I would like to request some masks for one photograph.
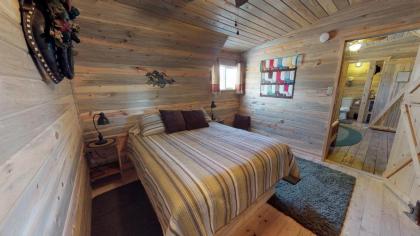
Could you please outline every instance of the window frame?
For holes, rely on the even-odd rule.
[[[236,82],[236,78],[237,74],[236,75],[233,79],[234,81],[234,87],[232,88],[226,88],[227,81],[226,78],[226,70],[227,68],[231,68],[236,70],[236,73],[238,73],[238,67],[236,66],[229,65],[223,64],[219,64],[219,88],[221,92],[224,91],[235,91]],[[226,68],[225,69],[224,78],[224,89],[222,89],[222,75],[221,77],[222,71],[222,67]]]

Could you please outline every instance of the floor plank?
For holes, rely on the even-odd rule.
[[[385,186],[382,178],[359,170],[355,170],[351,168],[328,163],[319,163],[334,169],[336,169],[356,177],[356,184],[343,227],[342,232],[342,236],[360,236],[364,235],[377,236],[385,236],[420,235],[420,227],[411,222],[403,212],[407,210],[402,201],[396,196]],[[254,218],[247,219],[246,227],[240,228],[234,234],[234,236],[245,235],[255,236],[312,235],[314,234],[299,224],[294,220],[266,204],[257,213]]]
[[[369,148],[368,148],[363,166],[363,170],[368,172],[371,173],[375,173],[375,164],[378,158],[382,158],[378,155],[378,151],[380,144],[379,139],[380,141],[381,136],[386,137],[385,135],[381,135],[380,131],[378,131],[372,130],[372,136],[370,140],[369,141]]]
[[[370,191],[365,192],[365,196],[363,200],[366,201],[365,208],[363,212],[362,221],[360,227],[360,235],[379,235],[381,227],[381,212],[383,204],[382,205],[383,197],[383,189],[384,191],[383,185],[380,184],[379,181],[369,180],[369,185],[368,190]]]
[[[351,146],[335,147],[331,147],[329,155],[327,159],[334,162],[371,173],[378,175],[382,175],[386,168],[395,133],[375,130],[370,129],[365,125],[358,125],[354,123],[352,124],[342,124],[342,125],[355,129],[361,133],[363,139],[358,143]]]
[[[95,188],[92,189],[92,199],[102,194],[113,190],[117,188],[128,184],[137,180],[137,176],[135,171],[133,167],[132,169],[126,170],[122,177],[121,178],[117,178],[110,182],[105,185]]]
[[[372,132],[365,132],[365,134],[362,141],[358,147],[359,150],[358,151],[354,159],[354,161],[350,166],[354,168],[362,170],[363,169],[363,165],[365,161],[366,157],[366,154],[369,147],[369,142],[363,142],[363,140],[370,140],[372,135]],[[366,129],[365,131],[367,131]]]

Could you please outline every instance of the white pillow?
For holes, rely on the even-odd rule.
[[[165,131],[164,123],[162,121],[161,117],[159,113],[154,113],[150,114],[142,115],[140,121],[140,127],[141,133],[143,136],[147,136],[157,134],[164,133]]]
[[[208,114],[204,108],[201,108],[201,109],[204,114],[205,119],[207,122],[211,122],[212,121],[210,116]]]

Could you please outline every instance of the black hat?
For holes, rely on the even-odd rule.
[[[72,21],[79,15],[79,11],[71,5],[69,0],[50,0],[46,1],[42,0],[19,0],[22,22],[22,26],[25,38],[29,48],[30,53],[43,78],[50,78],[54,83],[58,83],[66,77],[71,80],[74,76],[74,63],[72,51],[72,41],[80,42],[76,34],[79,30],[79,26]]]

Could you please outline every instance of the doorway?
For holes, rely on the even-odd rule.
[[[405,85],[409,82],[410,76],[420,42],[420,35],[418,31],[405,32],[378,37],[350,41],[346,43],[340,78],[338,84],[333,116],[329,138],[329,149],[327,160],[378,175],[382,175],[387,166],[389,154],[392,146],[400,114],[400,106]]]

